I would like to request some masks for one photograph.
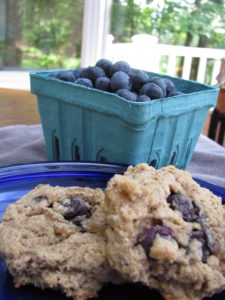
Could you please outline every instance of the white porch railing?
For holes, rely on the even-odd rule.
[[[131,67],[158,73],[160,72],[160,61],[162,56],[168,56],[167,70],[166,74],[173,76],[176,76],[176,67],[177,57],[183,57],[184,59],[182,69],[182,79],[190,79],[192,60],[194,58],[199,58],[199,62],[197,72],[197,76],[196,80],[203,83],[206,82],[206,69],[210,59],[213,64],[210,80],[210,84],[215,85],[216,83],[216,77],[219,73],[222,61],[225,59],[225,50],[219,49],[178,46],[158,44],[158,38],[150,35],[142,34],[133,36],[131,43],[113,43],[113,35],[108,36],[106,51],[105,57],[113,61],[124,60],[128,62],[131,66]]]
[[[105,50],[93,56],[88,54],[93,53],[89,50],[86,56],[83,54],[83,66],[94,65],[96,61],[102,57],[108,58],[114,62],[120,60],[126,60],[131,66],[131,67],[153,72],[160,73],[160,61],[162,56],[167,56],[168,58],[166,75],[176,76],[176,63],[177,57],[184,57],[184,62],[182,68],[182,73],[181,77],[185,79],[190,79],[191,66],[193,57],[197,57],[200,58],[197,72],[197,81],[201,82],[205,82],[206,70],[209,60],[213,60],[213,66],[210,78],[210,84],[215,85],[216,83],[216,77],[219,73],[221,65],[221,62],[225,60],[225,50],[218,49],[175,46],[170,45],[158,44],[158,38],[148,35],[134,35],[131,43],[113,43],[113,37],[108,34]],[[0,71],[0,87],[22,89],[30,89],[29,75],[29,71],[14,71],[16,72],[8,71]]]

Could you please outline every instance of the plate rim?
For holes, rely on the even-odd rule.
[[[127,169],[128,165],[115,163],[103,163],[95,162],[81,161],[77,162],[73,161],[44,161],[42,162],[38,162],[23,164],[8,165],[0,167],[0,183],[8,180],[6,179],[12,178],[18,176],[34,174],[48,173],[49,174],[55,172],[91,172],[106,173],[110,174],[115,172],[122,173]]]

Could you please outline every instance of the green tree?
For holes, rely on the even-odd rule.
[[[157,14],[159,14],[156,21],[158,32],[160,42],[165,42],[182,45],[189,46],[213,48],[223,48],[225,43],[225,23],[224,19],[225,11],[225,4],[223,0],[216,1],[212,0],[207,1],[201,0],[190,1],[186,0],[177,2],[173,1],[165,0],[163,9]],[[196,79],[197,73],[197,67],[199,63],[199,59],[194,57],[192,65],[191,79]],[[183,61],[181,57],[178,70],[178,76],[181,76]],[[169,41],[165,38],[169,36]]]
[[[123,0],[125,1],[113,0],[113,10],[111,28],[111,33],[116,36],[116,40],[122,41],[122,39],[129,40],[133,34],[142,33],[147,33],[155,35],[159,38],[159,43],[184,45],[189,46],[203,46],[218,48],[223,48],[225,43],[225,21],[224,17],[225,13],[225,0],[183,0],[179,1],[171,0],[164,0],[161,6],[156,4],[159,2],[153,0],[145,1],[145,5],[142,7],[133,0]],[[124,36],[118,35],[122,22],[124,22],[124,28],[123,32]]]
[[[122,5],[120,0],[114,0],[113,3],[111,13],[111,17],[110,32],[113,34],[115,43],[116,42],[125,42],[127,38],[126,34],[125,33],[126,26],[127,26],[125,18],[126,11],[126,7],[123,5]]]
[[[56,0],[35,0],[37,1],[24,0],[24,16],[23,20],[24,26],[23,35],[23,39],[25,43],[25,53],[23,62],[25,66],[29,67],[36,64],[42,67],[67,67],[67,64],[72,66],[72,62],[69,58],[75,58],[80,56],[80,49],[82,32],[83,0],[68,0],[64,1]]]
[[[225,4],[224,0],[217,1],[213,0],[198,0],[192,1],[188,0],[176,1],[165,0],[164,5],[161,11],[157,11],[157,17],[155,18],[155,22],[160,39],[163,39],[168,33],[172,33],[171,40],[170,42],[189,46],[201,46],[201,45],[221,47],[222,43],[218,44],[214,37],[216,33],[220,35],[221,40],[225,41],[225,37],[221,30],[225,30],[225,23],[224,18],[225,8]]]
[[[173,0],[165,0],[161,2],[151,0],[145,1],[145,5],[141,6],[137,4],[134,0],[126,0],[121,1],[117,0],[113,4],[113,11],[111,27],[111,32],[115,37],[115,41],[120,42],[129,41],[133,34],[137,34],[146,33],[157,36],[160,43],[166,44],[181,45],[199,47],[224,48],[225,42],[225,0],[183,0],[179,1]],[[191,79],[196,79],[199,59],[195,58],[192,65]],[[181,76],[183,63],[183,58],[180,58],[178,70],[178,76]],[[124,21],[123,30],[121,32],[121,25]]]
[[[120,0],[114,0],[113,3],[111,17],[111,33],[113,34],[115,42],[128,42],[133,35],[142,33],[151,32],[152,28],[152,22],[151,15],[153,12],[152,8],[147,7],[143,9],[133,0],[129,0],[121,2]]]
[[[10,0],[0,0],[1,8],[0,17],[4,21],[1,23],[2,29],[1,31],[5,33],[0,42],[1,59],[1,63],[3,66],[14,67],[18,67],[21,65],[22,55],[22,43],[21,39],[22,35],[22,0],[16,0],[18,1]]]

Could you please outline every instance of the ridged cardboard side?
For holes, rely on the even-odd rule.
[[[48,160],[81,160],[114,162],[132,164],[146,162],[158,168],[171,163],[180,168],[186,168],[189,162],[196,143],[200,134],[209,108],[216,105],[218,90],[210,86],[176,78],[172,78],[175,82],[177,89],[183,91],[185,95],[155,100],[148,103],[140,103],[130,102],[112,93],[108,93],[61,81],[48,76],[49,72],[31,73],[31,91],[38,96],[38,102],[47,148]],[[162,75],[149,73],[150,77]]]

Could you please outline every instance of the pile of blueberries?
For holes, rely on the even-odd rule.
[[[156,99],[182,95],[183,93],[176,90],[175,84],[170,79],[157,77],[150,78],[146,72],[140,70],[132,69],[128,63],[124,61],[119,61],[113,64],[112,62],[106,59],[100,59],[95,66],[90,66],[86,68],[80,67],[72,71],[63,71],[56,73],[52,73],[49,75],[61,80],[69,82],[104,91],[114,93],[130,101],[137,102],[147,102]]]

